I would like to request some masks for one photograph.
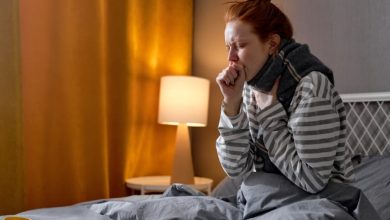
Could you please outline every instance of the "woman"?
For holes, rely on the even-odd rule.
[[[314,56],[310,52],[307,46],[295,42],[292,37],[292,27],[286,15],[268,0],[249,0],[233,3],[229,8],[226,14],[225,40],[228,53],[228,66],[220,72],[216,79],[223,96],[223,101],[219,127],[220,136],[217,140],[217,151],[222,167],[228,175],[234,177],[249,174],[256,170],[262,170],[266,172],[281,173],[297,186],[308,193],[316,193],[324,189],[329,181],[349,183],[354,179],[352,163],[349,153],[345,146],[346,127],[344,106],[340,97],[334,86],[332,71]]]

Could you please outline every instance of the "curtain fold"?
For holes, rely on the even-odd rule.
[[[93,1],[60,1],[40,0],[34,1],[20,0],[21,57],[24,139],[23,138],[25,181],[24,188],[26,208],[69,204],[78,201],[108,197],[109,190],[107,170],[108,163],[106,154],[107,150],[106,129],[105,124],[109,117],[105,114],[104,85],[105,74],[101,58],[104,46],[102,42],[100,16],[101,6]]]
[[[17,212],[23,205],[23,165],[22,156],[23,152],[22,139],[22,109],[21,105],[22,99],[20,88],[21,88],[21,78],[19,68],[19,42],[18,19],[18,1],[0,1],[0,93],[0,199],[0,214],[8,212]]]
[[[10,72],[14,75],[20,73],[20,77],[14,77],[21,86],[20,97],[12,97],[12,102],[20,105],[19,129],[14,130],[16,135],[22,130],[23,134],[15,137],[20,141],[18,150],[12,150],[16,157],[23,160],[23,166],[18,167],[12,163],[0,162],[0,165],[16,168],[22,178],[16,178],[16,190],[21,195],[13,201],[20,210],[65,205],[88,200],[126,195],[125,178],[146,175],[170,175],[174,145],[175,127],[157,124],[159,80],[162,75],[175,75],[190,74],[192,47],[192,0],[130,0],[126,1],[88,0],[83,1],[19,0],[20,53],[20,71]],[[4,152],[16,146],[7,146]],[[0,188],[1,195],[6,189]]]
[[[130,1],[128,19],[129,25],[128,33],[130,49],[129,53],[130,67],[130,107],[129,111],[130,115],[130,134],[128,137],[130,149],[127,154],[126,175],[131,176],[165,174],[169,174],[172,165],[171,161],[165,158],[172,158],[174,147],[168,148],[165,146],[175,146],[175,141],[176,127],[163,125],[156,125],[157,117],[159,85],[159,80],[162,75],[173,75],[190,74],[191,69],[192,49],[192,0],[179,1],[163,1],[159,0],[143,1]],[[140,153],[134,153],[138,151],[144,153],[142,157],[139,157]]]

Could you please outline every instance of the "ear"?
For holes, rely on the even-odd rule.
[[[269,44],[269,55],[275,55],[280,51],[278,51],[281,40],[281,37],[277,34],[271,34],[268,40]]]

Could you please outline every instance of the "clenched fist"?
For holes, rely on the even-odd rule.
[[[225,114],[232,116],[238,114],[242,99],[242,93],[246,78],[246,72],[244,66],[236,63],[230,63],[229,66],[222,70],[218,75],[216,79],[217,84],[218,84],[220,89],[223,96],[224,108]]]

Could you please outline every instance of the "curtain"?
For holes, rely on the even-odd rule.
[[[18,27],[18,1],[0,1],[0,93],[0,199],[0,214],[7,212],[14,212],[20,210],[23,204],[23,182],[22,155],[23,151],[22,142],[22,138],[21,89],[21,78],[19,68],[19,47],[18,40],[19,36]]]
[[[191,69],[192,39],[192,0],[129,0],[125,1],[91,0],[80,1],[76,0],[57,1],[45,0],[19,0],[18,23],[19,36],[14,37],[19,40],[13,43],[20,47],[20,55],[15,58],[20,67],[13,72],[17,81],[14,91],[19,89],[20,97],[12,97],[14,103],[20,103],[20,116],[18,120],[20,128],[14,128],[15,139],[21,142],[7,147],[1,153],[18,146],[17,150],[12,150],[22,165],[18,166],[12,163],[5,164],[19,173],[20,178],[15,178],[16,183],[15,189],[21,196],[16,196],[13,204],[19,204],[19,210],[66,205],[88,200],[126,195],[124,180],[129,177],[147,175],[170,175],[175,138],[175,127],[157,124],[159,80],[162,75],[182,75],[189,74]],[[4,192],[8,189],[0,188],[0,194]],[[13,175],[2,171],[7,176]]]

